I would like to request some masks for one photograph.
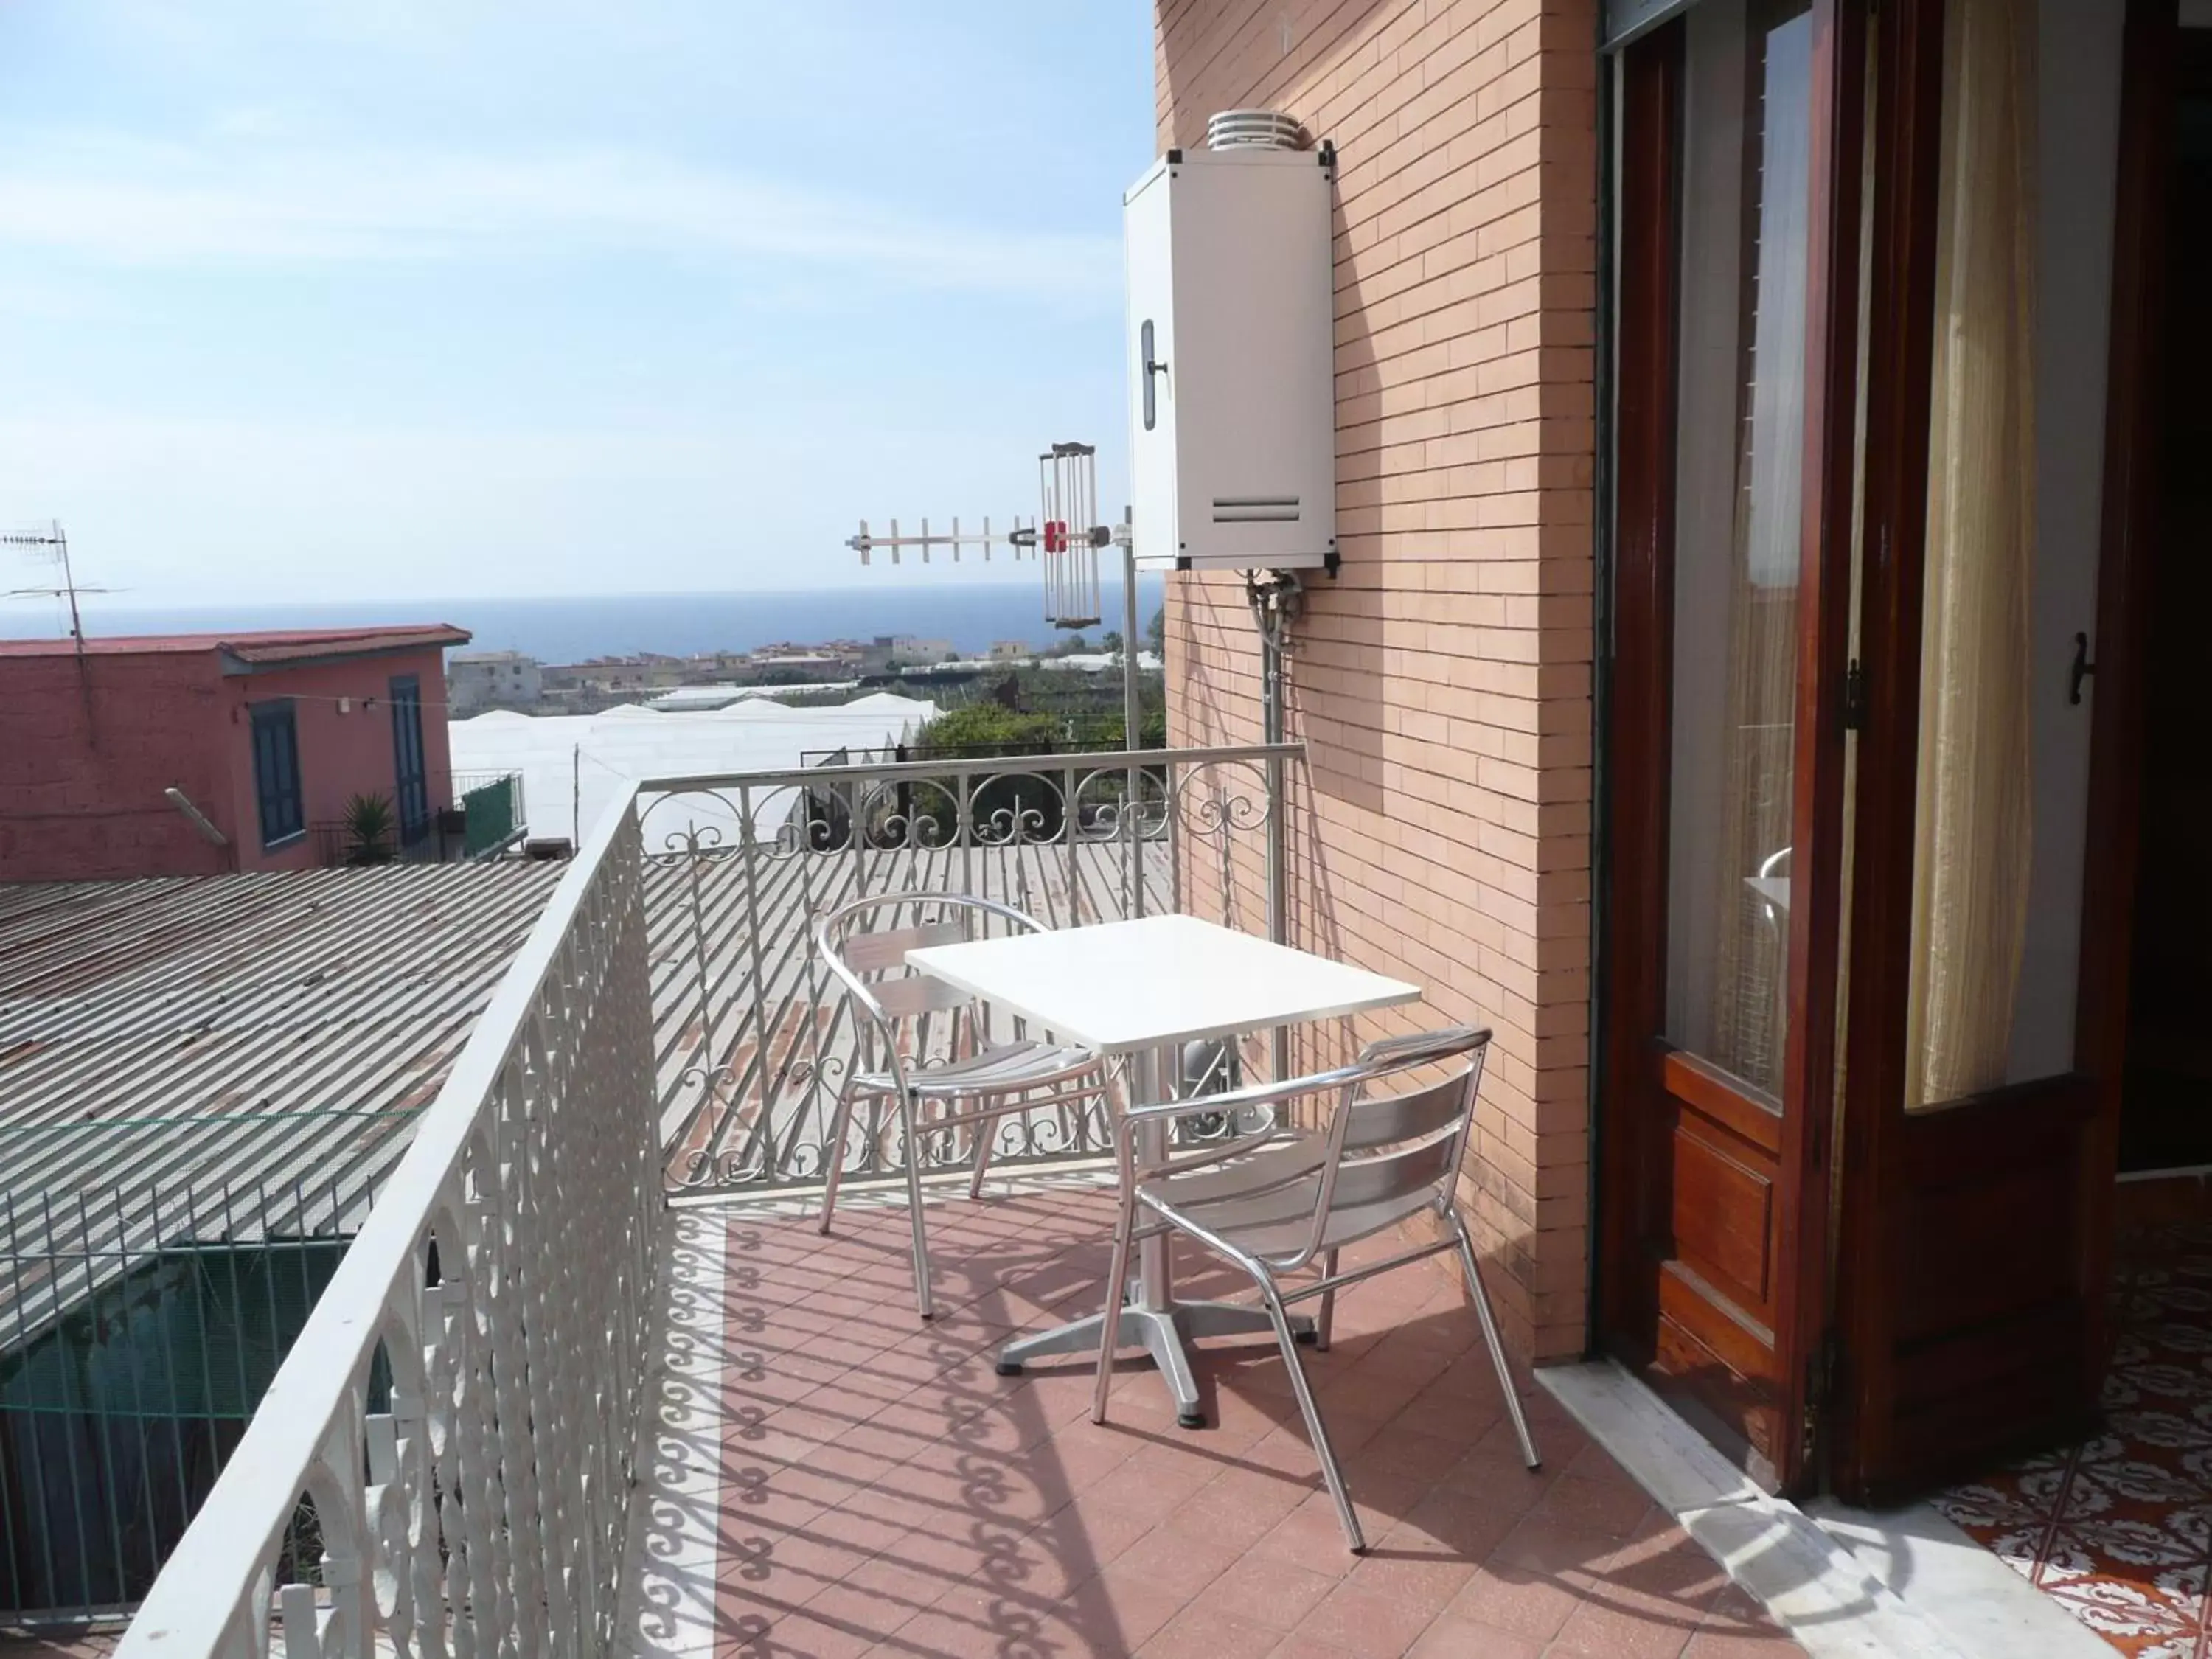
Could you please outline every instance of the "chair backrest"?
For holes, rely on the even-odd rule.
[[[830,970],[890,1043],[893,1067],[902,1063],[896,1022],[937,1012],[952,1012],[971,1007],[974,999],[948,982],[911,969],[907,957],[915,950],[984,937],[995,920],[1006,933],[1045,931],[1043,924],[1015,908],[973,896],[942,891],[918,891],[856,899],[836,908],[818,919],[814,930],[815,949]]]
[[[1483,1063],[1492,1033],[1486,1029],[1457,1026],[1378,1041],[1364,1048],[1352,1064],[1328,1072],[1212,1097],[1226,1108],[1287,1103],[1303,1097],[1329,1101],[1328,1121],[1321,1127],[1324,1157],[1316,1182],[1311,1166],[1285,1168],[1279,1211],[1267,1215],[1264,1187],[1238,1196],[1261,1203],[1243,1213],[1281,1223],[1307,1221],[1299,1249],[1268,1257],[1272,1266],[1286,1272],[1303,1267],[1317,1255],[1334,1217],[1355,1210],[1411,1215],[1431,1203],[1448,1203],[1466,1152]],[[1414,1083],[1409,1074],[1441,1065],[1448,1069],[1438,1078]]]

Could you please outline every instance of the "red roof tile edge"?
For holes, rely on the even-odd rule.
[[[83,644],[88,655],[131,655],[224,652],[243,662],[259,665],[381,651],[465,644],[473,637],[468,630],[445,623],[362,628],[88,637]],[[0,658],[62,656],[74,653],[75,643],[68,638],[0,641]]]

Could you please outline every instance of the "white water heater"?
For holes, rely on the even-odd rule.
[[[1178,569],[1336,568],[1332,223],[1333,152],[1217,140],[1212,149],[1169,151],[1124,196],[1130,392],[1133,556],[1141,567]]]

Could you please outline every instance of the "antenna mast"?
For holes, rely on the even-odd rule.
[[[102,593],[113,591],[104,587],[81,587],[75,582],[65,533],[58,519],[41,529],[0,534],[0,545],[23,548],[33,560],[59,568],[59,586],[23,587],[9,590],[4,598],[56,598],[66,600],[88,741],[91,746],[97,747],[88,660],[78,599],[79,593]]]

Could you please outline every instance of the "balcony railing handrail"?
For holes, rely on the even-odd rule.
[[[587,911],[601,874],[616,860],[634,872],[638,861],[636,823],[629,791],[600,818],[509,967],[435,1098],[419,1117],[413,1140],[325,1289],[211,1492],[133,1620],[118,1648],[119,1659],[166,1659],[268,1652],[272,1585],[266,1582],[301,1492],[311,1492],[333,1457],[352,1460],[356,1489],[364,1451],[365,1383],[378,1344],[394,1334],[392,1304],[421,1270],[422,1253],[473,1142],[484,1134],[507,1066],[531,1039],[572,928],[600,925]],[[367,1655],[376,1645],[358,1611],[331,1652]],[[371,1534],[349,1540],[358,1555],[374,1547],[377,1516],[366,1512],[346,1519]],[[363,1602],[380,1595],[365,1573],[345,1589]],[[441,1283],[456,1278],[453,1244],[442,1239]],[[641,1128],[651,1141],[650,1099],[640,1101]],[[437,1549],[438,1519],[431,1520],[428,1541],[415,1547]],[[449,1310],[462,1320],[484,1316],[465,1304]],[[339,1517],[319,1515],[326,1538]],[[281,1601],[289,1621],[298,1606],[295,1596]],[[569,1585],[568,1595],[593,1595],[592,1585]],[[593,1425],[594,1431],[619,1431],[612,1422]],[[445,1615],[417,1607],[425,1623]],[[619,1560],[600,1564],[611,1575]]]
[[[505,778],[520,778],[523,775],[520,768],[508,767],[483,769],[453,769],[449,775],[453,793],[457,798],[469,790],[495,783]]]
[[[1196,748],[1160,748],[1107,751],[1081,751],[829,765],[787,770],[700,775],[645,780],[635,786],[639,793],[683,794],[742,785],[767,789],[813,786],[856,779],[873,782],[931,780],[952,775],[1068,772],[1109,773],[1170,765],[1184,768],[1224,763],[1304,759],[1306,750],[1304,742]]]

